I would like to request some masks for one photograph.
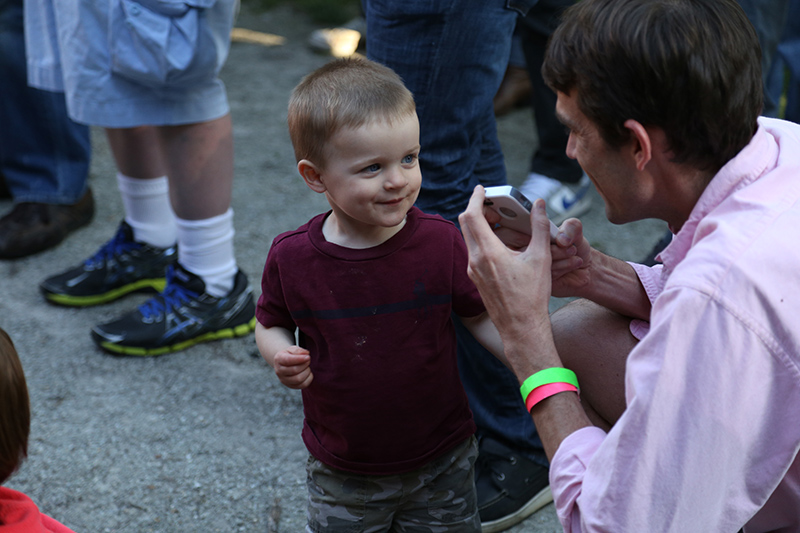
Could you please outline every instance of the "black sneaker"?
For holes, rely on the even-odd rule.
[[[548,468],[532,461],[497,441],[485,436],[480,441],[475,473],[479,512],[481,521],[482,533],[493,533],[503,531],[520,522],[552,501],[552,495],[549,487]]]
[[[176,247],[159,248],[143,243],[134,241],[132,228],[123,220],[115,236],[81,265],[46,280],[40,284],[40,289],[45,298],[52,303],[69,306],[89,306],[101,304],[117,299],[131,292],[143,289],[161,291],[165,285],[165,275],[167,267],[175,262],[177,257]]]
[[[139,356],[154,356],[182,350],[201,342],[246,335],[255,329],[255,306],[251,288],[244,273],[240,271],[236,274],[234,287],[227,296],[218,298],[205,293],[205,285],[201,278],[187,271],[177,263],[167,271],[167,283],[163,292],[147,301],[136,310],[126,314],[114,321],[92,327],[92,339],[102,348],[116,354]]]

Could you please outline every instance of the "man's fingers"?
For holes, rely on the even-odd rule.
[[[499,242],[484,215],[484,210],[485,190],[480,184],[475,188],[465,211],[459,215],[459,222],[469,251],[492,245]]]
[[[483,204],[485,197],[485,193],[483,187],[479,185],[475,187],[465,211],[460,214],[458,218],[462,231],[464,237],[468,247],[476,241],[472,236],[474,227],[478,226],[482,223],[487,224],[483,215]]]
[[[531,215],[531,237],[529,249],[532,247],[538,249],[542,249],[547,248],[549,251],[549,245],[551,241],[551,223],[546,212],[546,203],[544,199],[538,198],[533,204]]]

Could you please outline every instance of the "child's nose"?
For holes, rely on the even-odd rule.
[[[398,169],[393,169],[388,175],[386,182],[386,188],[401,188],[406,185],[409,181],[403,168]]]

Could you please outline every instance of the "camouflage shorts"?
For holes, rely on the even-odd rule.
[[[481,532],[474,481],[474,463],[478,454],[476,439],[471,437],[418,470],[404,474],[383,476],[361,475],[333,469],[310,455],[307,463],[308,513],[307,531],[312,533],[345,532],[373,533],[390,531],[435,533],[440,532]]]

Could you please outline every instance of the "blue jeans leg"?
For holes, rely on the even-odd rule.
[[[786,21],[789,7],[789,0],[737,0],[755,28],[762,50],[762,75],[764,82],[764,108],[761,115],[768,116],[777,116],[778,110],[778,103],[767,89],[772,64],[778,44],[781,38]]]
[[[779,44],[777,55],[780,59],[779,84],[771,92],[777,100],[784,88],[784,72],[788,77],[786,84],[786,105],[784,119],[800,123],[800,0],[790,0],[789,12],[782,40]],[[773,74],[777,74],[774,67]]]
[[[504,0],[473,2],[466,0],[433,1],[427,0],[366,0],[364,4],[367,27],[367,56],[394,69],[414,94],[420,119],[422,151],[420,155],[423,183],[417,206],[425,211],[437,213],[453,221],[466,206],[474,185],[505,184],[505,168],[494,121],[492,100],[498,88],[509,57],[511,39],[517,15],[515,11],[506,8]]]
[[[22,0],[0,0],[0,95],[0,125],[0,170],[15,201],[57,204],[72,204],[77,202],[86,191],[91,149],[89,127],[74,122],[68,117],[64,94],[29,88],[27,80]]]
[[[367,56],[388,66],[398,73],[415,96],[421,128],[420,164],[423,180],[417,206],[425,211],[439,214],[454,222],[465,208],[476,184],[499,185],[506,183],[506,174],[493,112],[493,100],[506,68],[518,12],[506,6],[506,0],[487,0],[479,2],[468,0],[412,0],[401,2],[393,0],[365,0],[363,4],[367,23]],[[521,400],[516,378],[473,338],[461,324],[457,323],[459,362],[462,378],[480,434],[489,434],[543,465],[547,462],[530,416]],[[536,1],[530,1],[519,7],[523,11]]]

